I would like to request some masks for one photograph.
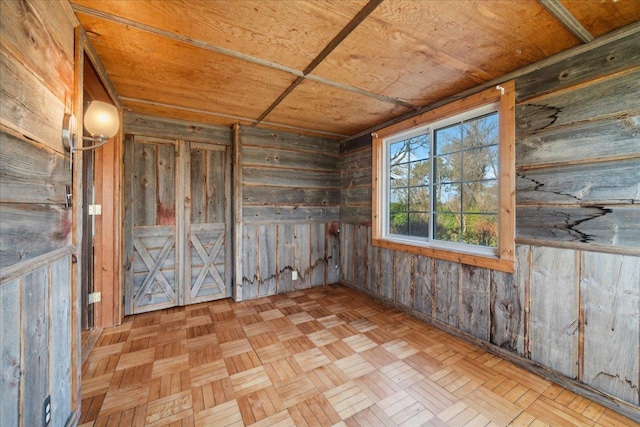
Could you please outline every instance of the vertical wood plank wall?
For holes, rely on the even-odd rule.
[[[332,140],[269,131],[248,127],[241,127],[235,149],[240,151],[237,160],[236,196],[241,198],[237,205],[241,209],[239,225],[241,236],[237,255],[240,259],[241,273],[235,280],[238,293],[245,300],[337,282],[339,278],[339,254],[338,227],[340,203],[339,143]],[[294,272],[299,276],[297,280],[291,279]]]
[[[517,206],[516,215],[517,273],[509,274],[371,247],[371,138],[365,137],[341,144],[341,281],[392,302],[532,361],[638,407],[639,402],[640,286],[640,77],[640,58],[637,54],[640,36],[636,34],[517,79],[516,132]]]
[[[50,395],[52,421],[51,425],[65,425],[71,419],[75,409],[72,405],[72,381],[73,371],[71,355],[73,330],[71,321],[72,289],[70,280],[72,247],[68,246],[31,259],[31,265],[26,270],[21,263],[4,269],[0,286],[0,314],[2,321],[0,332],[2,351],[0,411],[3,425],[12,426],[22,425],[26,426],[41,425],[44,400]]]
[[[0,37],[3,45],[0,54],[1,95],[0,136],[0,278],[0,335],[1,348],[0,371],[0,422],[3,426],[43,425],[43,404],[46,397],[51,395],[52,425],[65,425],[79,408],[79,360],[74,352],[79,343],[79,329],[73,323],[73,308],[77,297],[73,295],[71,254],[72,222],[71,209],[65,206],[67,189],[72,187],[72,179],[68,156],[62,145],[61,134],[64,113],[74,113],[74,61],[74,28],[78,23],[68,2],[60,0],[43,1],[25,0],[21,1],[1,1],[0,6]]]

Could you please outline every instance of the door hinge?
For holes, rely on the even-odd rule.
[[[93,205],[90,205],[88,206],[89,210],[89,216],[96,216],[101,215],[101,205],[97,204]]]
[[[88,303],[91,304],[96,303],[101,301],[101,292],[93,292],[88,295]]]

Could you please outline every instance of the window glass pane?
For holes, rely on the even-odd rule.
[[[438,213],[434,215],[435,226],[434,229],[434,238],[440,240],[452,242],[459,242],[461,238],[461,222],[460,224],[461,215],[443,213],[443,214]]]
[[[496,213],[498,205],[498,189],[496,180],[492,180],[488,181],[482,181],[470,183],[464,183],[462,188],[463,200],[463,211],[469,213]]]
[[[430,158],[430,139],[429,134],[423,134],[410,139],[410,161],[423,160]]]
[[[488,179],[495,179],[498,175],[498,146],[492,146],[469,150],[462,152],[463,174],[463,180],[466,181]]]
[[[435,154],[437,155],[449,153],[455,151],[459,151],[461,146],[462,132],[461,124],[458,123],[450,126],[434,130],[435,146]]]
[[[409,190],[409,211],[418,212],[429,212],[430,208],[430,204],[429,187],[411,187]]]
[[[462,149],[474,148],[498,143],[498,116],[496,112],[490,114],[469,120],[465,121],[463,127]]]
[[[460,184],[443,184],[441,185],[434,186],[435,196],[435,204],[436,202],[435,210],[438,212],[461,212],[461,201]]]
[[[423,237],[427,238],[429,235],[429,213],[425,212],[419,212],[415,213],[409,213],[409,235],[414,236]]]
[[[389,154],[390,164],[395,165],[401,163],[405,163],[409,161],[409,146],[407,141],[404,140],[393,143],[389,145],[390,150]]]
[[[408,188],[400,188],[398,189],[390,189],[390,211],[406,211],[408,206]]]
[[[497,215],[468,214],[464,214],[463,217],[464,230],[463,237],[463,243],[493,247],[497,247]]]
[[[437,157],[436,156],[435,163],[434,179],[435,183],[443,183],[460,181],[462,176],[461,159],[461,152],[450,154]]]
[[[408,214],[405,212],[391,212],[389,219],[389,233],[391,234],[408,235],[409,226],[408,225]]]
[[[414,186],[425,185],[429,185],[430,167],[430,160],[422,160],[424,161],[412,162],[410,165],[410,176],[409,185]]]
[[[391,188],[404,187],[408,186],[409,170],[409,164],[402,164],[400,165],[391,166],[390,173],[390,184]]]

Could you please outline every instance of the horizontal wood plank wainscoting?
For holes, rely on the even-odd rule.
[[[340,237],[342,282],[501,355],[509,358],[640,422],[639,398],[640,282],[640,96],[640,59],[637,48],[640,36],[636,34],[516,78],[516,274],[510,274],[371,246],[371,212],[372,160],[371,137],[367,136],[342,143],[340,166],[342,187]]]

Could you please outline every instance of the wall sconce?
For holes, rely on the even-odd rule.
[[[116,107],[108,103],[97,101],[92,101],[85,113],[84,120],[84,127],[91,136],[81,138],[85,141],[90,141],[97,144],[85,147],[76,147],[76,133],[75,129],[76,125],[74,117],[69,114],[65,114],[63,121],[62,140],[65,149],[70,152],[71,158],[74,151],[83,151],[96,149],[103,145],[118,132],[120,124],[118,111]]]

